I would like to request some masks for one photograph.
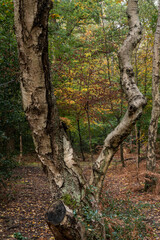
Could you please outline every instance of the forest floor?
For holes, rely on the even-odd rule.
[[[44,240],[49,240],[54,239],[45,221],[44,217],[46,209],[48,208],[51,202],[51,197],[48,184],[47,179],[41,168],[41,166],[35,158],[36,157],[27,157],[23,159],[23,164],[15,169],[12,180],[7,183],[6,187],[0,190],[0,240],[20,239],[37,240],[35,239]],[[121,162],[116,161],[116,155],[112,165],[109,169],[104,184],[104,190],[112,194],[112,197],[118,199],[124,199],[127,197],[134,203],[147,203],[149,207],[142,210],[145,215],[145,219],[146,223],[154,234],[154,238],[150,238],[156,240],[160,239],[160,187],[155,189],[154,193],[148,193],[144,192],[145,172],[145,161],[141,161],[138,171],[136,163],[135,156],[130,156],[129,160],[125,162],[126,166],[125,168],[121,167]],[[89,175],[89,163],[82,163],[87,177]],[[158,161],[158,169],[160,169],[160,161]]]

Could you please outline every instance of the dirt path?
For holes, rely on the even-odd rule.
[[[13,235],[17,236],[17,239],[24,239],[26,238],[30,240],[34,239],[39,239],[44,240],[53,239],[49,229],[44,219],[45,210],[48,208],[51,199],[47,181],[46,177],[39,166],[23,166],[25,167],[20,167],[15,170],[14,177],[16,180],[11,186],[11,184],[7,186],[7,190],[5,194],[8,197],[4,200],[8,200],[8,202],[4,201],[0,201],[0,239],[3,240],[15,239]]]

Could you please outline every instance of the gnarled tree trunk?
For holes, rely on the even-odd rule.
[[[85,232],[79,220],[74,215],[74,205],[79,204],[79,216],[81,213],[81,207],[88,203],[86,196],[86,192],[87,184],[81,170],[76,161],[76,157],[64,132],[59,117],[55,98],[51,87],[48,57],[48,41],[47,37],[48,19],[49,11],[52,5],[51,0],[15,0],[14,3],[16,33],[18,45],[21,76],[21,88],[24,110],[31,128],[36,151],[40,160],[46,167],[52,195],[53,199],[53,203],[46,215],[46,220],[56,239],[61,240],[73,239],[78,240],[85,240],[88,233]],[[129,34],[119,52],[119,56],[121,76],[121,84],[128,100],[128,109],[123,119],[117,127],[107,137],[100,155],[94,164],[93,169],[93,175],[91,180],[91,184],[96,187],[97,191],[91,195],[92,199],[92,207],[96,208],[106,172],[114,154],[123,140],[129,135],[133,126],[142,113],[142,109],[147,102],[137,87],[134,80],[134,75],[130,60],[132,51],[141,38],[141,28],[138,17],[138,13],[137,0],[129,0],[128,4]]]
[[[123,45],[119,51],[119,60],[120,70],[121,84],[124,91],[126,95],[128,102],[128,108],[126,113],[119,125],[109,134],[105,140],[103,148],[100,154],[93,167],[94,175],[92,184],[98,187],[98,193],[96,197],[97,199],[102,188],[105,175],[108,168],[115,152],[116,152],[118,147],[121,143],[130,133],[135,123],[141,116],[143,107],[146,105],[146,99],[139,90],[135,82],[133,69],[131,63],[131,55],[134,49],[141,39],[142,31],[138,16],[138,5],[137,7],[138,0],[128,0],[128,6],[127,10],[129,26],[129,33],[126,40],[125,40]]]
[[[78,224],[74,220],[73,211],[68,208],[70,207],[64,207],[65,203],[61,199],[65,199],[65,196],[70,196],[77,201],[81,200],[84,194],[85,188],[85,180],[83,177],[81,170],[75,161],[73,151],[61,125],[56,104],[56,101],[51,87],[50,78],[48,56],[48,41],[47,37],[48,27],[48,19],[49,11],[52,5],[51,0],[14,0],[15,21],[16,33],[18,45],[21,76],[21,88],[24,110],[31,128],[36,151],[41,162],[47,167],[48,177],[50,184],[50,188],[54,203],[59,212],[55,214],[48,213],[46,216],[50,225],[53,222],[52,226],[56,239],[81,239],[81,229],[78,229]],[[59,224],[63,219],[63,224]],[[54,224],[57,226],[54,228]]]
[[[152,108],[151,119],[148,132],[148,137],[147,156],[147,170],[151,172],[154,172],[156,167],[156,151],[155,153],[156,147],[157,132],[158,126],[158,122],[160,114],[160,105],[159,86],[159,80],[160,76],[159,72],[160,64],[160,0],[159,1],[158,18],[156,30],[155,35],[153,51],[153,63],[152,82]],[[146,182],[145,187],[147,191],[153,184],[155,184],[155,180],[152,181],[152,175],[147,174],[147,178],[149,178]]]

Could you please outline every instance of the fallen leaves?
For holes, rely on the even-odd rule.
[[[46,177],[42,171],[39,166],[23,166],[15,170],[14,179],[18,179],[6,189],[6,194],[13,196],[9,201],[1,201],[0,204],[0,239],[15,239],[14,234],[19,234],[23,237],[20,239],[26,239],[33,240],[40,239],[47,240],[54,239],[44,219],[44,215],[46,210],[50,204],[50,199],[51,199],[48,185]]]

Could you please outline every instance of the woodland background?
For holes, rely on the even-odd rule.
[[[71,142],[74,149],[79,157],[79,161],[89,162],[93,161],[102,148],[103,142],[108,133],[117,126],[124,114],[127,108],[127,104],[120,85],[119,63],[117,53],[128,33],[128,26],[126,13],[127,1],[115,0],[96,1],[92,0],[80,1],[63,1],[53,0],[54,8],[50,11],[49,26],[49,50],[50,64],[54,93],[56,97],[62,124]],[[13,2],[2,0],[0,6],[0,27],[1,31],[0,40],[0,50],[1,54],[0,59],[0,180],[3,186],[11,175],[13,169],[18,163],[23,162],[23,155],[34,152],[34,148],[30,130],[22,108],[19,78],[20,77],[18,60],[17,47],[15,36],[13,16]],[[118,154],[114,159],[119,163],[121,161],[123,168],[126,164],[126,160],[136,159],[138,166],[145,156],[148,139],[148,128],[151,116],[152,104],[152,59],[153,53],[154,35],[156,28],[158,13],[157,5],[152,1],[139,0],[139,10],[140,21],[143,27],[143,36],[141,42],[136,48],[132,57],[132,61],[134,68],[136,82],[141,91],[147,99],[147,105],[144,110],[142,117],[137,123],[130,136],[121,145]],[[158,126],[157,150],[159,147],[160,130]],[[26,163],[29,160],[25,158]]]
[[[117,55],[119,48],[128,33],[125,1],[108,0],[103,3],[107,5],[107,11],[102,9],[102,5],[95,1],[76,1],[68,3],[68,1],[54,1],[54,9],[50,12],[49,27],[49,42],[50,62],[52,73],[52,81],[60,113],[61,119],[75,149],[84,160],[86,152],[91,156],[101,148],[105,137],[119,122],[127,106],[122,92],[120,86],[119,65]],[[17,47],[14,33],[13,12],[13,1],[2,1],[0,10],[1,34],[0,39],[1,43],[0,72],[1,83],[0,88],[0,146],[2,155],[19,154],[22,136],[23,152],[30,152],[33,148],[32,138],[22,109],[20,89],[19,86],[19,70],[17,52]],[[137,146],[146,148],[148,134],[148,127],[151,115],[152,101],[152,61],[154,34],[156,27],[158,10],[153,1],[145,1],[139,0],[140,20],[143,26],[143,39],[134,52],[132,60],[135,72],[135,78],[138,86],[147,99],[147,104],[142,117],[133,130],[131,135],[124,142],[123,146],[131,151],[137,151]],[[63,27],[67,25],[67,29]]]

